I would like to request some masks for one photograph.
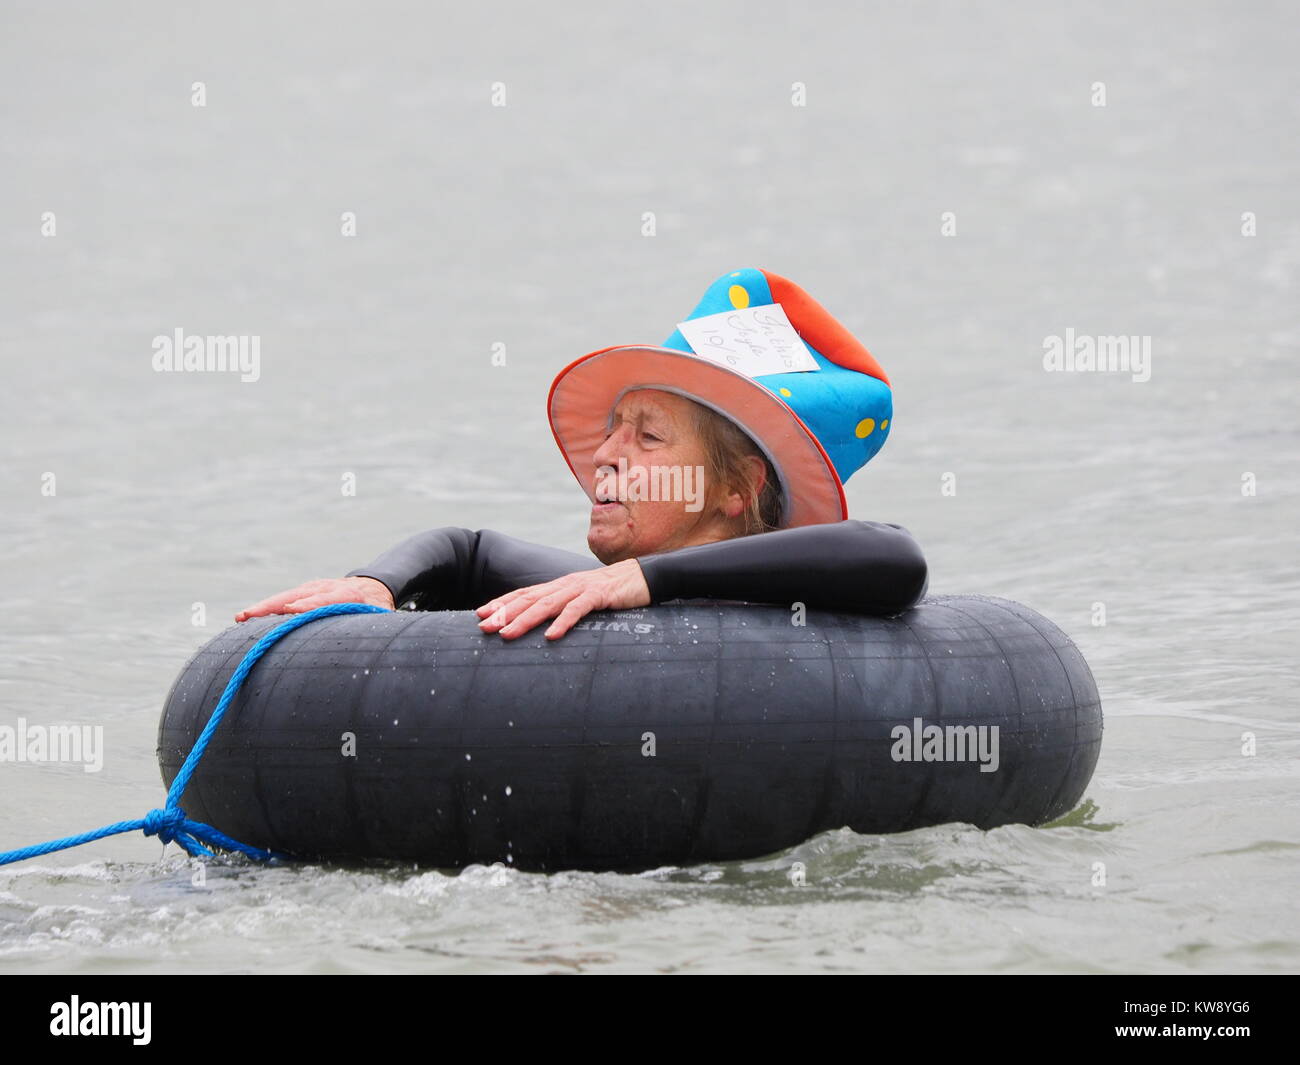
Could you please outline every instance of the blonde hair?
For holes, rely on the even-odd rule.
[[[743,527],[742,535],[751,535],[779,529],[783,523],[781,486],[772,464],[750,436],[729,419],[693,400],[691,404],[695,429],[702,443],[706,461],[705,471],[706,485],[719,485],[741,493],[745,500],[745,508],[740,516]],[[751,455],[762,459],[765,475],[762,489],[756,491],[753,465],[748,460]]]

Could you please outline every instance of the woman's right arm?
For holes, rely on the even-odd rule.
[[[472,609],[487,600],[520,587],[546,582],[568,573],[591,568],[598,563],[575,553],[526,542],[494,531],[445,527],[417,533],[385,552],[367,566],[350,571],[343,579],[312,581],[269,598],[235,615],[238,622],[266,614],[297,613],[335,602],[365,602],[392,608],[414,598],[422,609]]]

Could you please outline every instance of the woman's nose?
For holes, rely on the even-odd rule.
[[[623,426],[612,432],[597,449],[593,455],[593,462],[597,467],[606,466],[617,466],[619,458],[625,455],[626,436]]]

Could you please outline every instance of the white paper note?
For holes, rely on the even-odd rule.
[[[731,310],[678,323],[678,328],[697,356],[753,377],[790,372],[818,371],[818,366],[778,303]]]

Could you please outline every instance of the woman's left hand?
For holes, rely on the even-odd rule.
[[[548,639],[557,639],[569,631],[575,623],[589,612],[606,609],[620,609],[649,605],[651,596],[637,559],[628,559],[601,568],[569,574],[552,581],[511,591],[477,608],[481,628],[485,633],[497,632],[505,639],[514,639],[548,618],[556,618],[544,633]]]

